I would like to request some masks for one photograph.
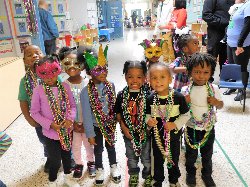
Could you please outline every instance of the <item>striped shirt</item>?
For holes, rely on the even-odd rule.
[[[5,153],[12,143],[12,139],[9,137],[11,136],[8,136],[5,132],[1,131],[0,131],[0,157]]]

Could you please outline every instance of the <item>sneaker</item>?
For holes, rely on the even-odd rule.
[[[82,177],[83,169],[83,165],[76,165],[74,169],[73,177],[76,178],[81,178]]]
[[[138,174],[136,175],[130,175],[129,182],[129,187],[137,187],[139,182],[139,175]]]
[[[170,187],[181,187],[180,183],[178,182],[174,184],[172,183],[170,183]]]
[[[193,175],[187,174],[186,177],[186,184],[190,187],[195,187],[196,185],[196,179],[195,175]]]
[[[147,187],[151,187],[152,177],[151,175],[148,175],[145,180],[144,183],[144,185],[142,186]]]
[[[73,171],[76,166],[76,164],[74,160],[75,159],[71,159],[71,171]]]
[[[89,177],[95,177],[96,175],[96,173],[95,162],[88,162],[87,164],[88,170],[87,168],[89,175]]]
[[[64,184],[65,184],[70,187],[80,187],[80,186],[77,182],[73,180],[72,174],[64,174]]]
[[[44,166],[44,171],[45,173],[49,173],[49,167],[50,169],[49,164],[49,160],[48,157]]]
[[[51,180],[48,184],[48,187],[57,187],[57,182],[55,181],[51,182]]]
[[[216,185],[212,177],[210,176],[205,176],[201,175],[203,176],[201,177],[203,181],[204,182],[206,187],[216,187]]]
[[[118,182],[119,184],[121,180],[121,176],[119,170],[117,166],[117,164],[113,164],[113,166],[112,164],[110,170],[113,182],[118,184]]]
[[[103,186],[104,184],[104,170],[102,168],[98,168],[96,171],[96,176],[95,185],[98,186]]]

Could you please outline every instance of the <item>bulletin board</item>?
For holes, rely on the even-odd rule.
[[[200,20],[201,20],[202,16],[202,12],[203,8],[204,0],[190,0],[188,1],[187,2],[187,9],[188,15],[187,22],[190,23],[194,23]]]
[[[0,5],[1,3],[0,10],[0,40],[6,40],[11,39],[13,38],[11,32],[10,22],[9,21],[7,12],[7,8],[5,0],[0,0]]]
[[[106,2],[104,1],[97,1],[97,10],[98,24],[98,28],[107,27],[107,23],[106,25],[107,19],[107,13]]]
[[[51,10],[51,14],[52,14],[55,21],[57,25],[58,29],[59,32],[61,33],[66,31],[65,28],[66,30],[65,24],[66,26],[66,17],[65,13],[67,10],[67,4],[66,0],[50,0],[52,1],[48,1],[50,2]]]

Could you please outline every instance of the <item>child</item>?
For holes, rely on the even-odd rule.
[[[180,93],[173,90],[169,88],[169,84],[171,83],[172,79],[169,68],[165,64],[161,63],[156,63],[151,66],[149,70],[149,75],[150,83],[155,92],[148,97],[146,114],[147,112],[147,118],[146,120],[149,127],[153,129],[152,145],[153,153],[153,161],[154,165],[153,174],[153,186],[161,187],[164,180],[164,163],[165,157],[167,160],[168,171],[169,177],[169,182],[171,187],[177,186],[178,187],[180,186],[178,179],[181,175],[178,165],[180,152],[180,138],[182,130],[182,126],[186,123],[189,118],[189,110],[184,96]]]
[[[177,40],[177,47],[179,55],[180,56],[176,58],[174,62],[170,64],[170,69],[175,73],[174,77],[174,81],[173,87],[176,91],[180,92],[182,87],[185,86],[189,83],[189,79],[186,70],[186,64],[188,57],[194,53],[199,51],[199,42],[196,36],[188,34],[184,34],[180,36],[179,36]]]
[[[81,153],[82,142],[83,143],[86,151],[86,157],[89,175],[90,177],[94,177],[96,175],[94,159],[94,148],[89,143],[84,132],[81,103],[80,102],[80,94],[84,86],[86,86],[88,82],[88,79],[81,76],[81,71],[83,71],[84,67],[83,61],[78,60],[76,56],[79,56],[80,60],[83,55],[83,50],[78,52],[68,47],[63,47],[59,52],[59,57],[61,61],[62,66],[64,70],[70,77],[65,81],[70,87],[74,97],[76,103],[77,109],[77,113],[76,118],[73,125],[74,129],[73,132],[73,136],[72,149],[74,158],[76,165],[74,171],[73,178],[82,178],[83,164]]]
[[[117,167],[115,145],[116,116],[114,112],[115,98],[115,91],[114,84],[106,80],[107,74],[106,60],[107,50],[107,46],[103,52],[101,44],[99,50],[98,58],[93,49],[91,53],[87,51],[85,53],[85,61],[84,65],[87,73],[93,78],[89,80],[88,86],[84,87],[80,95],[82,107],[84,129],[89,142],[92,145],[94,145],[95,163],[97,167],[95,185],[100,186],[104,184],[104,174],[102,158],[103,146],[103,138],[105,138],[105,146],[107,150],[109,160],[110,168],[112,179],[115,183],[119,183],[121,179],[121,176]]]
[[[25,72],[26,70],[25,76],[21,79],[19,89],[18,99],[20,103],[20,107],[23,114],[25,118],[31,126],[35,128],[39,141],[43,144],[44,148],[44,157],[48,157],[47,149],[45,144],[45,140],[44,136],[42,132],[42,128],[30,115],[29,109],[30,109],[31,102],[31,98],[33,93],[33,89],[38,85],[38,79],[34,69],[34,63],[36,62],[43,57],[42,51],[41,51],[39,47],[34,45],[29,45],[31,46],[27,46],[24,50],[24,57],[23,59],[25,67]],[[49,161],[47,158],[47,160],[44,167],[44,171],[47,173],[49,170]]]
[[[57,59],[55,56],[46,56],[38,62],[36,68],[36,72],[38,76],[43,80],[42,84],[37,86],[34,90],[32,97],[30,112],[33,119],[42,126],[42,130],[45,137],[45,142],[48,152],[48,159],[50,160],[49,175],[49,186],[56,186],[58,182],[56,182],[58,171],[60,167],[62,160],[65,175],[64,177],[66,185],[77,187],[79,185],[70,179],[71,167],[71,129],[76,113],[76,105],[70,87],[66,83],[62,83],[57,80],[58,76],[61,72],[61,68]]]
[[[151,40],[151,41],[147,39],[144,39],[146,40],[142,40],[144,41],[138,45],[140,45],[144,48],[144,52],[147,63],[148,68],[151,64],[159,62],[159,58],[160,58],[162,54],[162,50],[163,40],[159,39],[153,40],[155,41]]]
[[[191,117],[186,126],[185,133],[186,155],[185,153],[186,161],[186,169],[187,173],[186,180],[187,185],[192,186],[196,186],[196,169],[194,165],[197,159],[198,149],[200,149],[202,160],[202,179],[206,186],[216,186],[211,175],[212,175],[212,160],[213,146],[215,135],[214,125],[216,121],[215,108],[220,109],[223,107],[223,102],[220,95],[218,87],[208,82],[209,78],[213,76],[215,69],[216,65],[216,61],[210,54],[194,53],[187,63],[187,68],[188,74],[193,80],[188,87],[184,87],[182,90],[186,92],[186,99],[189,104]]]
[[[12,143],[12,141],[11,137],[4,132],[2,131],[0,131],[0,157],[8,150]],[[6,187],[6,186],[0,179],[0,187]]]
[[[139,180],[139,174],[140,168],[138,167],[139,157],[144,167],[142,172],[142,176],[145,180],[144,185],[146,187],[150,187],[151,183],[151,177],[150,172],[151,172],[150,149],[150,138],[147,134],[147,126],[145,122],[146,110],[146,99],[148,91],[146,89],[144,85],[147,69],[145,62],[133,61],[126,61],[124,65],[123,73],[125,74],[125,78],[127,82],[127,86],[120,92],[118,94],[115,107],[115,111],[122,130],[126,149],[127,163],[129,176],[130,174],[129,185],[131,187],[137,187]]]

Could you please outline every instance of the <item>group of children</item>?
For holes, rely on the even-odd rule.
[[[202,173],[202,178],[207,186],[216,186],[211,176],[212,172],[212,157],[214,137],[215,109],[223,106],[217,87],[207,82],[215,70],[216,63],[214,58],[207,54],[196,53],[198,49],[197,38],[191,35],[180,36],[179,43],[180,56],[168,68],[166,64],[159,62],[161,41],[151,42],[144,46],[148,63],[137,61],[126,61],[122,70],[128,85],[116,95],[114,83],[107,81],[108,68],[107,63],[107,47],[103,50],[101,44],[98,53],[92,47],[80,47],[76,50],[65,47],[59,51],[59,59],[55,56],[42,56],[41,50],[36,46],[32,45],[27,47],[24,52],[24,61],[26,73],[20,84],[19,100],[22,111],[29,124],[35,128],[40,141],[44,147],[44,155],[47,159],[45,169],[49,174],[49,186],[57,186],[57,175],[62,161],[65,177],[65,183],[69,186],[79,186],[76,180],[72,180],[71,171],[71,158],[75,160],[76,165],[73,169],[73,178],[81,178],[84,164],[81,153],[81,147],[83,142],[86,152],[86,159],[90,178],[95,176],[95,185],[104,186],[103,149],[103,142],[107,150],[110,167],[111,179],[116,183],[121,182],[121,175],[118,168],[115,149],[116,135],[116,125],[118,121],[122,131],[125,144],[128,170],[130,176],[129,186],[134,187],[138,186],[140,169],[138,163],[140,158],[143,166],[142,175],[145,187],[153,186],[160,187],[164,180],[164,164],[166,160],[170,186],[180,186],[178,180],[181,175],[178,165],[180,152],[180,140],[184,125],[187,124],[184,133],[186,148],[186,164],[187,176],[186,181],[189,186],[196,186],[196,169],[194,165],[199,148],[201,153],[203,166]],[[58,78],[63,69],[70,77],[62,83]],[[172,82],[172,72],[176,73],[174,80],[174,89],[169,86]],[[90,78],[82,77],[81,72],[85,69]]]

